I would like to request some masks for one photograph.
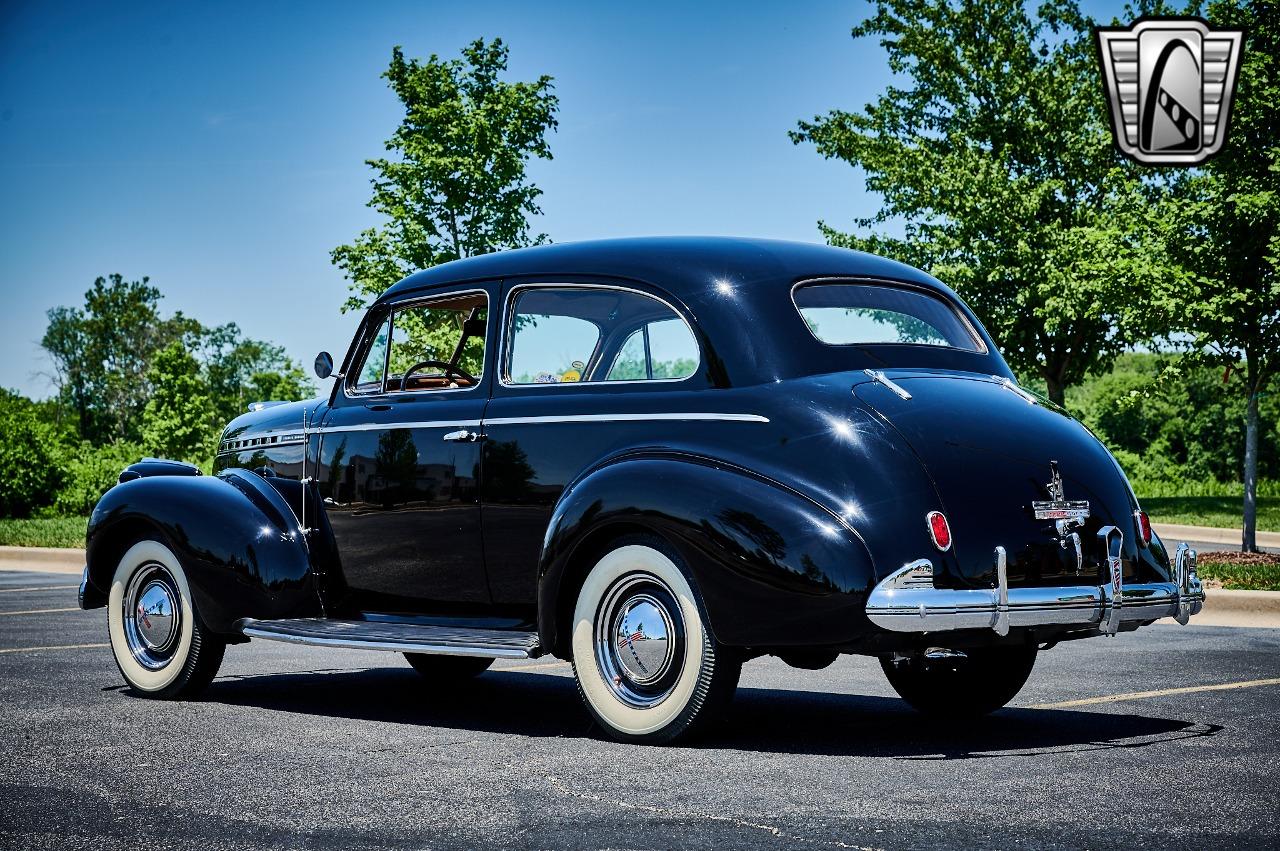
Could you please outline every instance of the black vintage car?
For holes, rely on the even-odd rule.
[[[194,694],[213,679],[227,645],[255,639],[399,652],[439,685],[480,674],[496,659],[553,655],[571,661],[586,707],[609,735],[628,741],[665,742],[705,725],[731,697],[744,660],[771,653],[800,668],[823,668],[843,652],[875,655],[896,691],[922,711],[944,715],[987,713],[1007,703],[1025,683],[1038,653],[1062,641],[1125,632],[1171,615],[1183,623],[1203,605],[1193,552],[1183,543],[1171,559],[1114,459],[1089,431],[1058,407],[1020,387],[976,317],[950,289],[922,272],[886,259],[824,246],[742,239],[670,238],[558,245],[475,257],[411,275],[378,299],[365,316],[326,400],[256,404],[223,433],[212,477],[179,463],[149,459],[129,468],[92,513],[81,605],[107,608],[111,645],[124,678],[138,694],[169,698]],[[324,352],[316,360],[322,378],[334,368]]]

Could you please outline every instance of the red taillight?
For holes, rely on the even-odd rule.
[[[927,516],[927,522],[933,543],[940,551],[947,551],[951,545],[951,535],[946,517],[940,511],[930,511]]]
[[[1149,546],[1152,539],[1152,527],[1148,516],[1145,511],[1137,510],[1134,514],[1139,533],[1139,539],[1144,547]]]

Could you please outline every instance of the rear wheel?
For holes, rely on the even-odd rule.
[[[114,573],[108,601],[108,625],[110,642],[116,662],[126,682],[139,695],[162,699],[194,696],[208,686],[215,676],[223,658],[225,642],[206,628],[195,609],[189,585],[181,563],[167,546],[157,540],[142,540],[132,546],[121,559]]]
[[[475,677],[487,670],[494,662],[493,658],[450,656],[416,653],[404,653],[406,660],[420,675],[433,680],[463,680]]]
[[[623,540],[599,560],[588,575],[578,595],[572,623],[573,666],[580,693],[589,711],[608,735],[619,741],[664,744],[707,727],[732,696],[740,675],[741,657],[718,644],[708,629],[689,579],[679,565],[679,556],[659,539],[645,537]]]
[[[947,656],[931,660],[923,653],[895,660],[890,657],[881,657],[881,665],[890,683],[900,696],[920,712],[939,718],[970,718],[987,714],[1004,706],[1019,692],[1029,677],[1037,655],[1037,647],[1033,644],[1025,646],[982,648],[965,651],[965,656]]]

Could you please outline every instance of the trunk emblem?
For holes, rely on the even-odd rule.
[[[1032,506],[1035,519],[1041,520],[1073,521],[1077,525],[1083,524],[1084,520],[1090,516],[1089,504],[1087,500],[1065,500],[1062,480],[1058,467],[1058,461],[1050,461],[1051,479],[1046,486],[1050,499],[1033,501]]]

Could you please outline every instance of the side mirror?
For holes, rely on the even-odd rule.
[[[329,378],[333,373],[333,360],[331,355],[325,351],[321,351],[316,357],[314,363],[314,370],[317,377],[323,380]]]

